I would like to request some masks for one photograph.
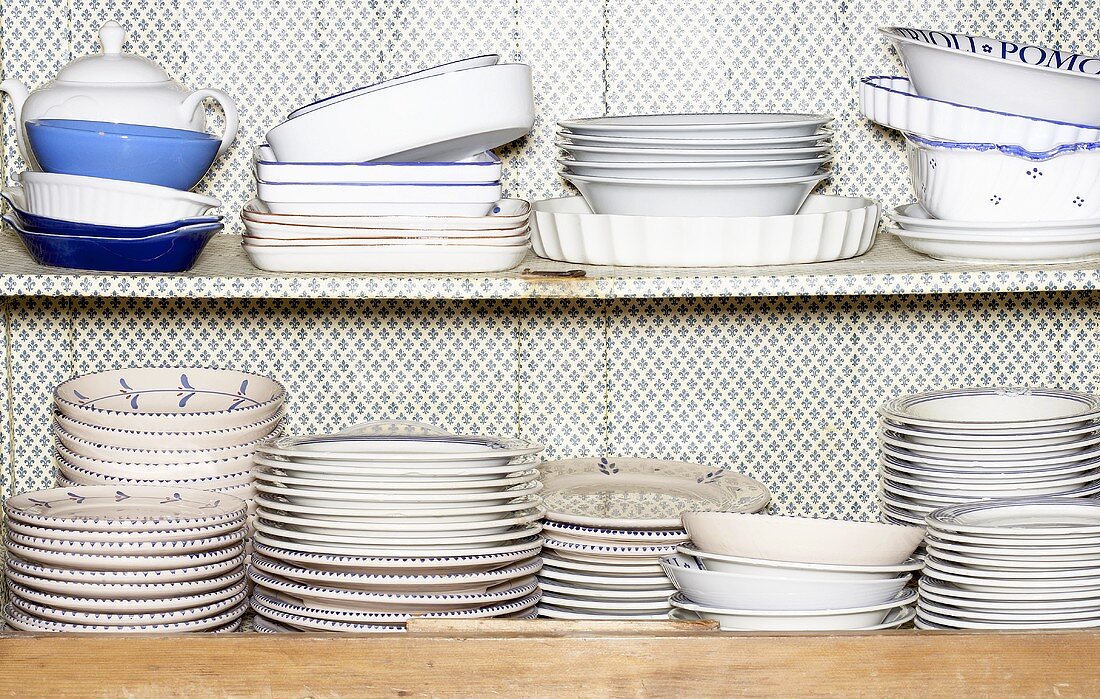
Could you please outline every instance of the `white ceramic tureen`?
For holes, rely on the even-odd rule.
[[[23,127],[27,121],[42,118],[74,119],[136,124],[202,131],[207,127],[203,100],[214,99],[225,113],[225,125],[219,155],[227,149],[235,137],[238,121],[235,105],[226,93],[215,89],[189,90],[171,78],[164,69],[149,59],[121,51],[127,33],[116,21],[109,21],[101,27],[99,34],[102,52],[76,59],[61,69],[54,81],[32,92],[18,79],[9,78],[0,83],[0,92],[6,92],[12,100],[19,125],[18,144],[25,160],[29,162]]]

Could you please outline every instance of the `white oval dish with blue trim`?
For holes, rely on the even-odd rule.
[[[454,531],[440,533],[436,536],[424,537],[405,537],[398,533],[382,533],[378,536],[371,536],[369,532],[345,532],[340,535],[333,535],[299,531],[289,525],[264,520],[262,511],[254,524],[255,530],[271,536],[334,547],[346,547],[350,549],[358,547],[420,547],[471,546],[515,541],[537,535],[542,529],[541,523],[530,523],[501,532],[489,533]]]
[[[357,492],[344,489],[322,489],[275,485],[262,480],[262,475],[257,473],[256,490],[271,495],[279,495],[294,503],[318,507],[328,506],[360,511],[368,511],[375,509],[372,505],[381,505],[383,509],[391,509],[396,502],[408,510],[431,509],[452,506],[507,503],[518,498],[538,494],[543,488],[542,482],[536,480],[504,490],[482,493],[455,492],[393,491]]]
[[[634,620],[669,620],[669,612],[655,613],[613,613],[585,611],[559,608],[549,603],[540,603],[538,607],[538,616],[552,619],[594,621],[614,621],[627,619]]]
[[[539,541],[537,537],[531,539],[483,545],[441,545],[425,546],[409,545],[352,547],[338,546],[330,546],[309,542],[304,542],[271,536],[264,532],[257,532],[253,541],[277,548],[308,553],[357,558],[453,558],[522,551],[530,550],[534,542]]]
[[[475,184],[496,182],[500,180],[502,165],[501,159],[491,151],[486,151],[462,160],[451,162],[282,162],[277,160],[269,145],[261,144],[253,148],[253,168],[257,180],[275,183],[301,183],[310,184],[339,182],[348,183],[371,183],[375,184],[399,182],[427,184],[454,183]]]
[[[539,573],[540,580],[551,580],[580,585],[584,585],[587,589],[666,589],[671,583],[665,574],[655,575],[631,575],[627,574],[611,575],[600,575],[544,565]]]
[[[689,536],[684,529],[610,529],[584,526],[547,520],[544,526],[545,531],[558,540],[579,543],[599,543],[632,545],[641,544],[674,544],[689,541]]]
[[[263,518],[270,521],[288,525],[301,532],[338,535],[354,531],[373,536],[385,536],[391,533],[399,533],[409,538],[424,536],[437,536],[443,532],[465,531],[489,534],[506,531],[512,527],[539,521],[544,513],[539,507],[517,512],[514,516],[478,521],[459,521],[437,520],[433,518],[377,518],[372,521],[355,520],[350,522],[337,518],[322,518],[293,516],[264,506],[259,511]]]
[[[657,600],[647,599],[594,599],[556,594],[548,594],[544,592],[539,605],[550,605],[557,608],[567,610],[579,610],[595,612],[637,614],[668,612],[672,609],[667,596]],[[670,589],[669,596],[675,591]]]
[[[443,490],[466,493],[497,492],[538,479],[540,474],[537,470],[522,470],[513,473],[473,481],[467,480],[452,481],[443,477],[413,480],[402,478],[351,481],[338,479],[331,479],[323,475],[306,478],[286,475],[278,462],[258,457],[254,471],[255,478],[259,481],[288,486],[300,486],[306,489],[317,488],[345,492],[379,492],[400,491],[431,492]]]
[[[284,595],[272,590],[260,589],[255,591],[252,598],[252,607],[262,614],[268,609],[318,619],[356,623],[369,623],[402,624],[414,617],[439,618],[492,618],[527,613],[540,599],[542,594],[537,591],[529,595],[500,603],[465,609],[408,613],[379,612],[333,609],[327,606],[319,607],[300,604],[295,598]]]
[[[540,579],[540,586],[544,593],[566,598],[602,600],[627,603],[631,605],[636,602],[647,601],[656,601],[665,602],[676,590],[670,580],[665,588],[643,588],[621,589],[594,587],[589,587],[585,584],[574,584],[544,579]]]

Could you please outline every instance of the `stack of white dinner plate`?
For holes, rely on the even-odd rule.
[[[255,266],[270,271],[331,272],[481,272],[507,270],[520,262],[529,248],[526,203],[502,199],[501,160],[490,150],[527,134],[534,122],[534,110],[530,66],[500,63],[498,54],[471,57],[332,96],[299,108],[267,133],[268,142],[254,149],[254,166],[258,199],[246,207],[244,249]]]
[[[661,561],[664,569],[679,591],[671,600],[674,618],[717,620],[723,630],[866,630],[894,628],[913,620],[916,591],[906,588],[923,563],[911,556],[925,537],[923,527],[820,519],[714,512],[685,512],[682,519],[692,541]]]
[[[201,489],[228,494],[251,503],[253,492],[251,469],[256,448],[280,428],[285,397],[284,387],[270,378],[233,369],[178,368],[129,368],[109,370],[77,377],[58,386],[54,391],[56,464],[60,485],[159,485]]]
[[[680,114],[619,116],[559,121],[560,146],[567,157],[559,161],[564,168],[563,177],[578,188],[594,213],[660,216],[713,216],[742,217],[790,215],[796,213],[816,185],[828,177],[832,158],[832,132],[824,128],[833,117],[809,114]]]
[[[971,388],[934,391],[899,397],[880,406],[882,448],[880,497],[886,522],[922,525],[927,515],[937,508],[989,498],[1046,496],[1091,497],[1100,493],[1100,397],[1061,389],[1031,388]]]
[[[990,500],[940,509],[929,514],[926,567],[920,582],[916,625],[920,628],[1004,629],[1013,628],[1080,628],[1100,626],[1100,503],[1093,499],[1047,498]]]
[[[39,632],[158,633],[235,630],[248,606],[244,562],[246,509],[244,501],[227,495],[176,487],[148,486],[75,486],[31,492],[7,499],[3,507],[6,518],[6,575],[9,601],[3,613],[10,628]]]
[[[680,511],[696,509],[723,509],[752,513],[766,506],[771,496],[763,485],[745,476],[722,469],[710,470],[701,465],[648,459],[607,457],[564,460],[542,464],[545,512],[543,568],[539,578],[543,593],[538,614],[556,619],[598,619],[603,618],[666,619],[671,609],[668,600],[675,590],[660,566],[660,560],[689,538],[680,521]]]
[[[539,475],[534,460],[542,447],[526,441],[451,434],[430,426],[403,421],[362,424],[338,434],[281,438],[262,447],[256,460],[257,514],[254,548],[249,574],[256,587],[250,603],[268,630],[401,631],[409,616],[484,617],[531,616],[539,596],[536,575],[541,567]]]

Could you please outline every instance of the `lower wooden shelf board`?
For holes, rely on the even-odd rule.
[[[1100,674],[1095,659],[1100,653],[1100,631],[1014,632],[954,631],[929,632],[909,631],[823,633],[723,633],[701,624],[670,622],[606,623],[498,620],[425,620],[412,623],[409,633],[368,635],[239,633],[220,636],[184,635],[162,637],[0,634],[0,696],[104,696],[151,697],[186,696],[515,696],[519,697],[592,696],[879,696],[1100,695]]]
[[[646,268],[587,266],[550,261],[531,254],[516,268],[507,272],[472,274],[277,274],[255,269],[245,257],[239,236],[219,235],[213,239],[193,270],[179,274],[125,274],[89,272],[48,267],[35,263],[11,230],[0,233],[0,294],[10,296],[38,296],[262,298],[394,298],[431,299],[582,298],[636,298],[945,293],[972,293],[1100,289],[1100,271],[1095,263],[1005,265],[996,263],[967,264],[937,261],[909,250],[891,235],[880,235],[872,249],[862,257],[827,263],[747,268]],[[526,268],[542,272],[585,271],[581,279],[533,278],[522,274]]]

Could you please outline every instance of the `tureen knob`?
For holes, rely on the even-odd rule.
[[[119,55],[122,51],[122,47],[126,37],[126,32],[118,22],[112,20],[105,23],[101,28],[99,32],[99,36],[103,54],[106,55]]]

